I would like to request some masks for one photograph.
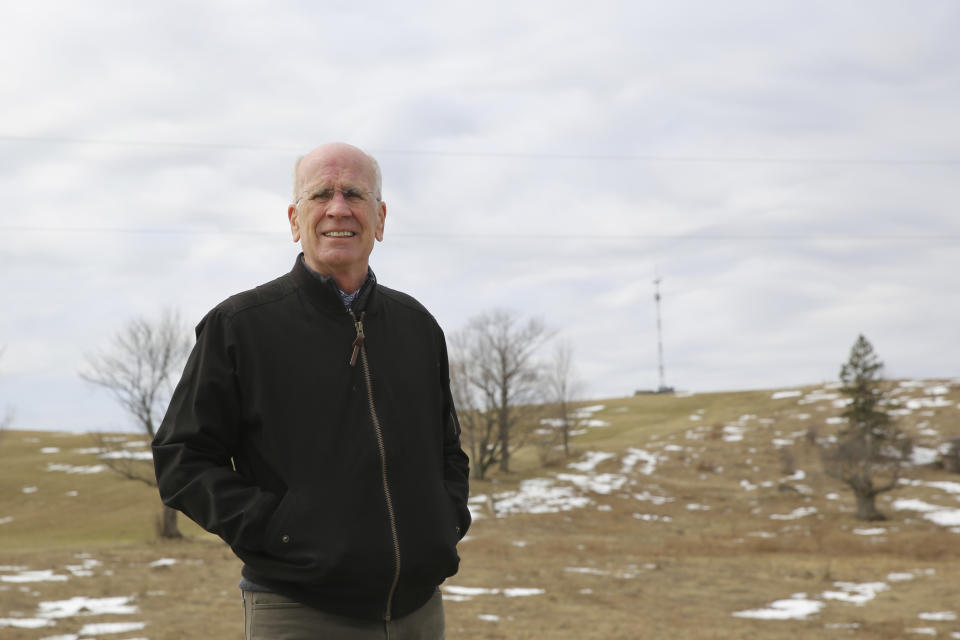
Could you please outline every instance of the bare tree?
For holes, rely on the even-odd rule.
[[[877,510],[875,503],[876,496],[897,487],[903,463],[909,453],[911,443],[894,424],[884,409],[885,394],[881,376],[883,365],[864,336],[860,335],[853,346],[848,361],[841,367],[840,378],[843,384],[842,391],[850,401],[841,415],[847,419],[847,426],[841,431],[837,443],[822,450],[824,467],[827,474],[847,484],[854,493],[857,504],[856,518],[864,520],[882,520],[886,517]]]
[[[135,318],[116,334],[109,347],[95,354],[86,356],[86,368],[79,374],[84,380],[110,390],[119,403],[140,429],[152,439],[161,420],[178,374],[182,369],[192,343],[191,337],[175,310],[165,309],[155,322],[142,316]],[[117,445],[117,439],[97,433],[97,443],[103,452],[101,456],[107,466],[123,477],[156,486],[156,480],[150,456],[138,456]],[[164,505],[159,530],[161,537],[168,538],[182,537],[177,525],[177,512]]]
[[[491,466],[498,463],[501,471],[509,471],[511,452],[523,442],[518,427],[528,415],[526,409],[542,396],[542,368],[536,357],[539,348],[550,335],[542,321],[535,318],[522,323],[514,313],[498,310],[473,317],[464,328],[452,336],[453,356],[451,379],[456,401],[463,414],[462,424],[476,477],[482,478]]]
[[[555,410],[556,432],[559,436],[564,457],[569,459],[570,453],[569,441],[571,430],[575,423],[575,413],[572,402],[583,393],[582,383],[576,376],[573,359],[573,348],[569,342],[560,342],[555,345],[552,359],[548,364],[546,369],[545,380],[547,399],[553,406]],[[552,437],[549,445],[553,445]]]

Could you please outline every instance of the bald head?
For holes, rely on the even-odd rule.
[[[306,154],[301,156],[296,159],[293,171],[293,199],[294,203],[301,195],[304,187],[304,174],[308,173],[311,166],[321,164],[333,155],[354,156],[360,159],[369,166],[372,176],[373,189],[376,200],[382,200],[382,180],[381,171],[378,163],[374,157],[356,146],[341,142],[334,142],[321,145]]]

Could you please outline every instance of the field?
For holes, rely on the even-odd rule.
[[[834,386],[733,393],[641,396],[584,403],[570,461],[544,469],[534,448],[518,452],[514,472],[471,483],[471,506],[476,521],[461,546],[462,572],[443,586],[449,639],[703,638],[730,639],[960,637],[957,577],[960,573],[960,477],[935,466],[936,451],[948,438],[960,436],[960,381],[902,381],[894,387],[898,424],[915,439],[914,458],[898,488],[877,500],[888,521],[867,523],[853,519],[854,499],[845,486],[823,474],[812,436],[826,438],[838,430],[839,396]],[[104,471],[89,435],[11,431],[0,434],[0,637],[12,640],[242,638],[242,612],[237,587],[239,563],[222,543],[181,518],[184,541],[158,542],[153,528],[160,502],[151,488]],[[146,451],[144,437],[122,435],[132,453]]]

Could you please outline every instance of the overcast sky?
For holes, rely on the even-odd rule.
[[[573,346],[579,374],[592,398],[622,396],[658,385],[653,278],[660,275],[666,384],[691,391],[786,387],[834,380],[859,332],[868,336],[893,377],[960,377],[960,3],[945,1],[513,2],[386,3],[281,1],[136,3],[36,1],[7,4],[0,26],[0,284],[2,288],[0,405],[15,409],[17,428],[110,429],[130,424],[107,393],[79,380],[84,354],[94,352],[134,316],[176,306],[191,327],[218,301],[290,270],[297,252],[285,217],[294,157],[322,142],[343,139],[377,155],[383,170],[387,228],[370,261],[381,282],[416,296],[450,334],[479,312],[500,308],[542,318]]]

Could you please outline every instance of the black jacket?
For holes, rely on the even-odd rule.
[[[447,355],[443,333],[432,316],[414,298],[369,281],[348,312],[332,280],[316,278],[298,259],[291,272],[269,283],[230,298],[210,311],[197,327],[197,341],[152,446],[161,499],[225,540],[243,561],[246,578],[320,610],[351,617],[387,620],[408,614],[426,602],[441,582],[458,571],[457,543],[471,523],[467,507],[468,461],[460,446],[459,427],[450,393]]]

